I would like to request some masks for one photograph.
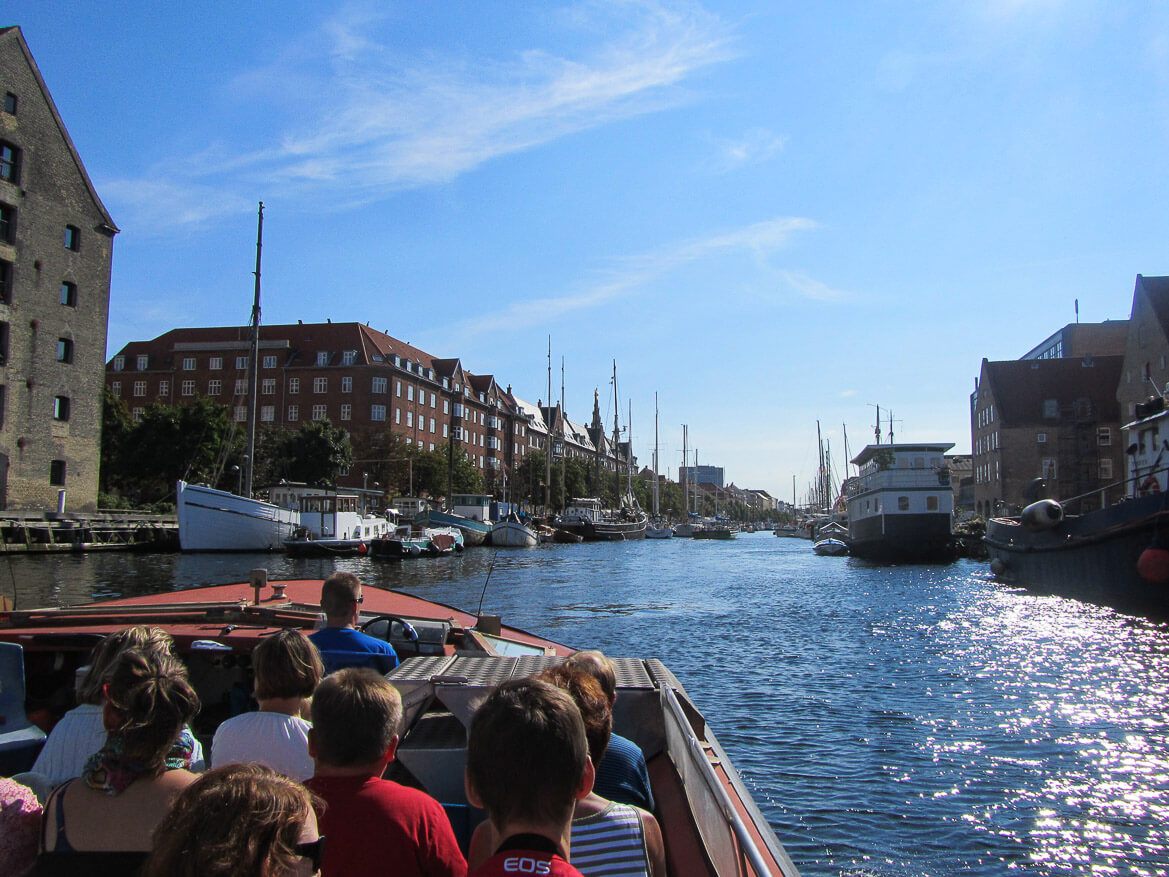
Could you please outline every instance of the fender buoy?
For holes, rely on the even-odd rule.
[[[1160,486],[1157,479],[1154,475],[1150,475],[1140,484],[1140,491],[1141,495],[1155,494],[1160,492]]]
[[[362,556],[366,555],[368,551],[368,546],[364,543],[360,543],[357,549],[357,553]]]
[[[1138,573],[1144,580],[1153,584],[1164,584],[1169,582],[1169,550],[1152,546],[1142,551],[1138,559],[1137,566]]]
[[[1020,516],[1021,523],[1029,530],[1038,531],[1049,529],[1060,523],[1063,519],[1063,510],[1060,504],[1055,500],[1045,499],[1033,503],[1024,508]]]

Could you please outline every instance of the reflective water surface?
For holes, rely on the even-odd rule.
[[[1153,875],[1169,872],[1169,625],[1104,608],[991,583],[981,563],[893,568],[813,555],[807,542],[759,533],[730,542],[675,540],[622,544],[546,545],[530,550],[473,549],[454,557],[405,561],[312,561],[265,555],[219,556],[105,554],[9,559],[0,586],[26,607],[243,580],[251,568],[263,566],[276,578],[320,578],[340,565],[370,581],[462,607],[498,613],[508,622],[574,646],[598,647],[611,654],[662,658],[702,709],[794,861],[805,875],[1098,874]]]

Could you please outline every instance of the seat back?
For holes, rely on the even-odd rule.
[[[0,643],[0,775],[7,776],[30,769],[45,740],[45,733],[29,721],[25,709],[26,688],[22,647],[16,644]]]
[[[367,652],[332,650],[321,650],[320,653],[326,674],[342,669],[353,667],[369,667],[384,675],[392,671],[397,664],[396,659],[392,656]]]

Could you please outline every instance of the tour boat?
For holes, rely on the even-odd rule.
[[[258,643],[284,626],[309,632],[320,623],[320,581],[268,582],[264,570],[256,570],[250,582],[106,601],[78,607],[0,613],[0,642],[22,645],[29,714],[46,730],[72,696],[76,675],[101,637],[131,624],[159,625],[171,633],[204,705],[192,728],[208,744],[218,724],[245,708],[239,693],[251,690],[250,653]],[[360,626],[369,634],[390,641],[404,662],[387,677],[402,693],[406,725],[389,776],[416,784],[443,804],[464,852],[482,813],[467,804],[463,781],[467,725],[476,703],[495,685],[509,678],[528,676],[562,660],[575,649],[501,623],[499,616],[475,615],[411,595],[365,585]],[[696,705],[673,674],[657,659],[618,658],[614,731],[634,740],[645,752],[670,873],[743,877],[792,877],[799,874]],[[5,731],[0,733],[0,755],[9,734],[29,725],[25,713],[5,715]],[[9,659],[20,650],[3,649],[0,660]]]
[[[256,499],[180,480],[177,484],[176,507],[180,545],[182,551],[225,551],[258,552],[282,550],[284,541],[290,538],[300,522],[298,504],[288,506]]]

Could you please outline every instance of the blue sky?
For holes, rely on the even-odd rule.
[[[1166,274],[1169,8],[1156,3],[1044,1],[816,3],[474,2],[101,3],[7,0],[0,24],[20,24],[96,187],[122,231],[115,243],[108,350],[179,327],[246,323],[251,301],[256,201],[265,201],[264,322],[360,321],[498,380],[532,402],[547,397],[547,337],[552,343],[557,398],[563,357],[568,415],[587,422],[596,388],[611,423],[611,367],[616,359],[623,424],[632,401],[635,450],[646,463],[652,454],[655,391],[659,397],[662,468],[677,473],[684,422],[701,462],[725,466],[728,480],[787,498],[804,493],[816,466],[817,419],[841,467],[844,423],[854,455],[871,438],[875,404],[894,412],[897,441],[952,441],[969,451],[968,398],[982,358],[1015,359],[1080,313],[1084,322],[1128,317],[1135,274]]]

